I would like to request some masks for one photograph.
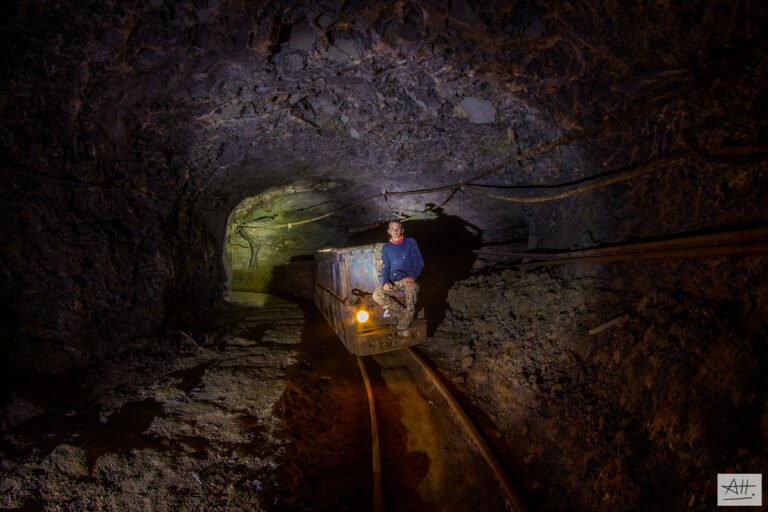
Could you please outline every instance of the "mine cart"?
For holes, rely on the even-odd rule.
[[[314,279],[314,300],[318,309],[350,352],[359,355],[369,355],[396,350],[420,343],[426,338],[426,323],[421,313],[412,323],[405,336],[395,330],[394,317],[384,317],[384,310],[372,300],[372,294],[380,280],[383,266],[381,259],[382,243],[370,245],[337,249],[326,249],[318,252],[315,256]],[[405,305],[404,295],[398,299]]]

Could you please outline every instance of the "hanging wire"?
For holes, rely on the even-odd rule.
[[[523,188],[521,187],[508,187],[488,185],[468,185],[470,191],[476,193],[497,199],[513,202],[522,203],[537,203],[555,200],[580,194],[616,183],[630,180],[639,176],[653,172],[665,166],[672,165],[686,160],[691,157],[690,153],[685,153],[664,157],[646,165],[637,167],[630,171],[622,172],[619,174],[603,180],[563,192],[524,198],[507,196],[500,195],[480,190],[480,187],[500,188]],[[567,184],[552,185],[546,186],[549,188],[559,188],[573,185],[569,183]],[[524,188],[531,188],[529,185]]]
[[[513,187],[501,185],[481,185],[476,182],[505,168],[513,162],[517,164],[522,160],[526,160],[555,148],[596,133],[607,126],[612,126],[611,121],[574,135],[536,146],[523,153],[510,158],[469,179],[448,185],[414,190],[389,192],[385,190],[376,194],[363,198],[318,216],[294,222],[272,225],[253,225],[243,224],[242,227],[252,229],[271,229],[288,228],[321,220],[342,211],[382,197],[386,200],[389,197],[428,194],[446,191],[451,191],[447,199],[435,206],[401,220],[406,221],[426,212],[442,206],[451,200],[459,190],[468,189],[472,192],[501,200],[520,203],[536,203],[555,200],[583,193],[616,183],[630,180],[639,176],[652,173],[663,167],[671,165],[693,158],[705,158],[712,163],[720,163],[711,157],[726,155],[752,155],[765,153],[768,149],[764,146],[740,146],[709,149],[704,156],[701,150],[685,143],[689,150],[669,154],[647,164],[636,167],[628,171],[616,170],[603,173],[599,176],[613,175],[603,180],[563,192],[524,198],[506,196],[481,191],[480,188],[520,189],[525,188],[559,188],[573,185],[574,183],[559,184],[544,186],[523,186]]]
[[[470,179],[453,184],[436,187],[404,191],[388,191],[384,190],[374,195],[368,196],[318,216],[294,222],[271,225],[253,225],[245,223],[241,225],[243,228],[256,229],[277,229],[286,227],[290,229],[295,226],[313,222],[326,218],[339,212],[379,198],[403,196],[425,194],[447,191],[451,191],[449,197],[439,205],[429,208],[408,218],[408,219],[432,209],[442,206],[452,199],[456,191],[461,189],[468,184],[483,178],[504,168],[509,164],[509,161],[505,161]]]
[[[536,203],[555,200],[583,193],[612,184],[629,180],[645,174],[649,174],[663,167],[680,163],[684,161],[699,157],[715,164],[729,163],[720,161],[716,158],[729,155],[746,156],[764,155],[768,150],[767,146],[731,146],[729,147],[715,148],[705,151],[700,148],[689,151],[680,151],[666,155],[648,163],[627,171],[611,171],[600,176],[614,175],[606,179],[563,192],[524,198],[499,195],[479,190],[481,187],[511,189],[550,188],[560,188],[574,185],[576,183],[594,179],[599,176],[588,178],[569,183],[541,186],[507,186],[470,184],[466,185],[473,192],[501,200],[520,203]]]

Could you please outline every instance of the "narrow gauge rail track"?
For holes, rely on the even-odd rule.
[[[425,376],[444,399],[463,429],[465,436],[476,449],[478,455],[482,457],[493,474],[503,493],[508,510],[515,512],[527,512],[527,508],[502,466],[480,432],[437,373],[428,358],[415,348],[409,348],[397,354],[408,354],[408,358],[417,363]],[[367,393],[371,422],[372,439],[373,499],[371,508],[372,512],[380,512],[384,510],[383,498],[385,490],[382,483],[381,443],[373,388],[362,356],[356,356]],[[395,353],[388,353],[390,358]]]

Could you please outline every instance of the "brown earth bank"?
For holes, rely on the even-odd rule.
[[[712,510],[715,506],[716,473],[761,473],[768,465],[768,388],[766,384],[768,296],[764,257],[737,259],[724,258],[525,269],[505,269],[475,275],[454,285],[448,294],[449,310],[434,339],[423,347],[445,371],[468,405],[485,414],[501,435],[494,443],[524,484],[527,493],[540,510]],[[590,336],[589,331],[602,326],[606,328]]]

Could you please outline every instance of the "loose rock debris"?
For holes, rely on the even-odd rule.
[[[764,377],[768,360],[766,344],[765,258],[717,258],[534,269],[509,268],[475,274],[454,284],[448,293],[449,308],[433,339],[423,347],[454,385],[466,408],[474,408],[475,417],[485,417],[486,432],[498,432],[489,440],[524,485],[526,496],[542,510],[712,510],[715,499],[715,475],[725,469],[758,472],[766,466],[767,391]],[[625,317],[622,327],[593,331]]]
[[[120,354],[99,373],[72,386],[76,396],[63,403],[19,397],[2,411],[3,429],[0,444],[0,508],[56,510],[265,510],[271,508],[279,491],[281,460],[286,442],[278,436],[282,422],[271,412],[285,390],[285,369],[296,363],[296,351],[290,347],[301,342],[303,312],[296,304],[273,297],[253,296],[265,305],[254,310],[232,304],[220,322],[239,320],[237,325],[206,332],[193,343],[191,335],[170,334],[166,339],[153,339],[137,352]]]

